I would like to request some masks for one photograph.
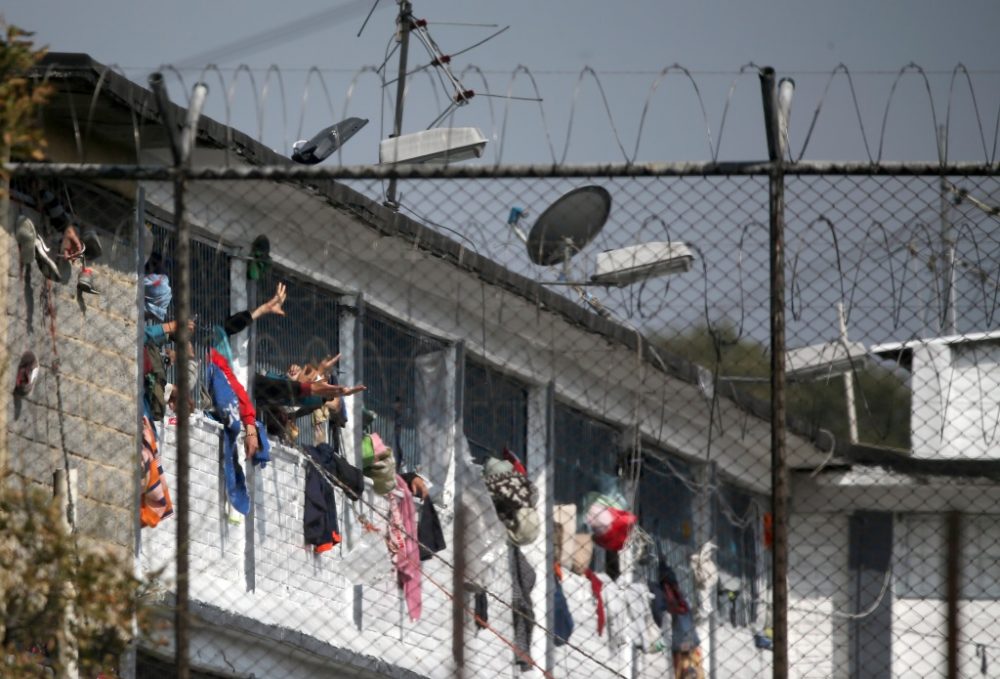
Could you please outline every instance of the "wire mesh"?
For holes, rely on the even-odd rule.
[[[361,178],[312,183],[290,178],[198,180],[187,183],[197,381],[189,432],[191,676],[507,676],[747,677],[922,676],[941,674],[953,658],[964,675],[988,674],[996,646],[996,396],[996,175],[788,174],[785,179],[787,457],[791,478],[787,668],[774,666],[771,485],[769,225],[767,175],[581,176],[570,166],[564,176],[401,179],[399,213],[382,205],[383,181]],[[141,636],[104,665],[107,672],[161,677],[173,672],[176,526],[156,489],[176,488],[176,417],[170,404],[143,429],[144,404],[156,398],[143,357],[147,328],[171,322],[171,311],[146,319],[146,236],[170,281],[176,276],[169,188],[158,181],[111,189],[67,172],[61,179],[17,178],[6,233],[16,237],[17,215],[29,216],[60,250],[66,225],[53,224],[40,189],[51,189],[80,231],[96,227],[105,253],[93,261],[100,295],[78,291],[74,277],[45,282],[33,241],[23,263],[8,273],[9,354],[32,350],[41,368],[30,393],[10,399],[8,469],[43,484],[52,469],[76,468],[81,476],[74,497],[78,531],[136,557],[142,578],[157,574]],[[546,208],[582,186],[601,186],[612,198],[608,220],[596,233],[549,236]],[[688,247],[684,262],[663,263],[667,242]],[[539,240],[556,261],[533,263]],[[288,375],[293,362],[315,373]],[[567,224],[589,219],[569,209]]]

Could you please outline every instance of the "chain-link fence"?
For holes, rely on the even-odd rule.
[[[6,223],[6,466],[16,478],[47,485],[53,470],[69,470],[67,492],[77,555],[112,545],[123,571],[143,583],[135,614],[116,627],[80,597],[52,597],[53,626],[32,631],[25,618],[8,615],[6,639],[24,668],[80,666],[86,676],[299,677],[323,676],[781,677],[989,676],[997,647],[998,462],[996,221],[1000,179],[992,166],[782,164],[775,153],[770,163],[594,167],[358,168],[14,165]],[[68,568],[79,576],[93,562],[79,556]],[[400,204],[383,203],[391,179]]]

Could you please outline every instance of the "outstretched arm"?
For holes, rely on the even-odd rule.
[[[331,399],[340,396],[349,396],[366,390],[366,386],[361,384],[350,387],[336,384],[332,384],[321,382],[314,382],[309,385],[310,395],[319,396],[325,399]]]
[[[286,298],[286,287],[283,283],[279,283],[275,295],[269,301],[262,304],[252,311],[246,310],[233,314],[225,320],[223,325],[227,336],[231,336],[243,331],[255,320],[264,315],[271,313],[284,316],[284,312],[282,306]]]
[[[282,307],[287,295],[285,284],[279,282],[275,294],[271,299],[257,307],[251,314],[252,319],[255,320],[264,315],[269,314],[274,314],[284,316],[285,313]]]

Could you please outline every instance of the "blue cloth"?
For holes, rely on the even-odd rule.
[[[168,335],[164,332],[162,324],[157,323],[145,327],[144,332],[144,344],[158,347],[164,345],[168,340]]]
[[[554,630],[555,638],[554,642],[555,646],[560,646],[566,644],[571,636],[574,628],[574,623],[560,582],[557,578],[555,582],[554,605]]]
[[[145,311],[151,316],[161,321],[165,319],[172,295],[169,279],[165,274],[146,274],[143,279],[144,287]]]
[[[206,382],[213,405],[211,415],[223,425],[223,475],[230,504],[241,514],[247,514],[250,507],[250,499],[245,475],[239,459],[238,438],[241,428],[237,398],[224,373],[215,364],[208,364],[207,369]],[[256,423],[260,446],[252,461],[253,465],[258,465],[263,469],[270,460],[270,444],[263,426],[258,420]]]
[[[232,365],[233,363],[233,354],[229,340],[228,335],[223,327],[215,324],[212,329],[213,330],[212,347],[220,354]]]

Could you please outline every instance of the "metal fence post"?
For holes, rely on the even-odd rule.
[[[764,67],[760,74],[769,158],[770,291],[771,385],[770,405],[771,415],[771,481],[773,532],[772,590],[773,596],[773,678],[780,679],[788,678],[788,639],[787,618],[788,596],[787,576],[788,566],[788,512],[789,476],[786,461],[785,438],[785,351],[784,286],[784,182],[783,159],[778,110],[778,100],[774,68]]]
[[[948,679],[959,679],[959,599],[961,595],[961,527],[962,519],[960,511],[952,511],[947,514],[946,551],[945,559],[946,571],[946,675]]]
[[[189,665],[189,535],[190,527],[189,510],[189,463],[190,457],[189,434],[189,413],[188,400],[182,396],[189,393],[188,366],[189,359],[186,347],[190,337],[187,327],[190,316],[190,273],[189,268],[190,246],[190,232],[184,218],[184,201],[185,179],[182,167],[177,169],[174,182],[174,215],[177,232],[177,283],[174,289],[176,297],[175,314],[176,323],[175,340],[179,347],[177,379],[180,396],[177,400],[176,452],[177,458],[177,492],[176,575],[175,654],[178,679],[188,679],[190,670]]]
[[[190,393],[189,365],[193,357],[188,350],[191,339],[188,323],[191,318],[190,307],[190,228],[185,219],[184,195],[187,171],[197,129],[197,123],[208,88],[200,83],[195,86],[184,127],[180,135],[173,117],[173,111],[162,75],[154,72],[149,79],[170,143],[174,164],[172,170],[174,206],[173,215],[177,236],[176,254],[177,260],[177,279],[175,287],[175,324],[174,339],[178,348],[177,388],[179,392],[176,409],[177,414],[176,441],[177,468],[176,599],[175,622],[175,660],[178,679],[186,679],[190,676],[189,657],[190,616],[189,611],[189,469],[190,451],[189,440],[191,408],[187,397]]]
[[[452,652],[456,677],[465,677],[465,613],[464,609],[466,586],[465,588],[467,533],[467,518],[462,510],[462,495],[464,491],[463,474],[456,471],[453,506],[454,512],[453,535],[452,539],[453,547],[452,618]],[[455,379],[455,437],[454,444],[456,457],[465,449],[460,443],[460,437],[464,437],[462,422],[464,391],[464,373],[465,351],[464,342],[458,342],[455,351],[456,374]],[[456,459],[456,470],[460,464]]]

